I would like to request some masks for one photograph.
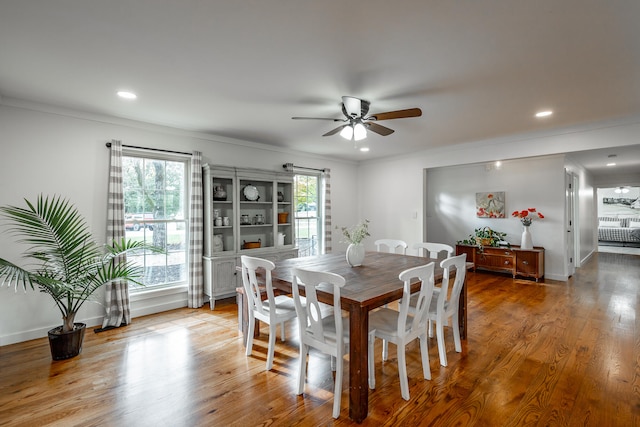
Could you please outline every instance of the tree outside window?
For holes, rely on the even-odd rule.
[[[125,234],[127,239],[139,240],[164,249],[165,253],[148,253],[128,258],[143,265],[145,271],[144,282],[147,287],[157,287],[187,282],[187,249],[188,245],[185,209],[186,204],[187,172],[187,162],[180,160],[169,160],[156,158],[125,156],[123,158],[123,179],[125,222]]]
[[[320,205],[318,190],[320,186],[320,179],[318,175],[306,175],[296,174],[294,178],[295,221],[296,233],[296,244],[299,250],[299,256],[315,255],[320,253],[320,246],[319,241],[321,220]]]

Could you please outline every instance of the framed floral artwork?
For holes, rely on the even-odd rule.
[[[506,218],[505,209],[505,192],[478,192],[476,195],[476,209],[477,217],[490,218]]]

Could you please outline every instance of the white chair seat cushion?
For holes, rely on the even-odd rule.
[[[399,312],[395,310],[384,307],[374,312],[371,312],[369,316],[369,330],[376,330],[378,334],[383,334],[387,336],[398,336],[398,331],[397,329]],[[408,314],[405,324],[406,332],[410,330],[412,316]]]
[[[279,296],[275,297],[275,311],[276,315],[280,316],[284,316],[290,314],[292,318],[296,317],[295,306],[294,302],[292,298],[284,295]],[[269,313],[270,309],[268,301],[263,301],[263,309]]]
[[[323,316],[322,321],[325,337],[330,341],[334,343],[336,342],[336,337],[335,320],[333,315],[328,315],[329,316]],[[349,317],[342,317],[343,327],[343,339],[345,343],[349,342]],[[307,328],[307,332],[311,333],[311,328]],[[330,306],[331,310],[331,314],[332,314],[333,310]],[[325,312],[320,312],[323,314]]]

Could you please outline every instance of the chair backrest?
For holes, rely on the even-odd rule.
[[[454,250],[452,246],[440,243],[423,242],[414,244],[413,249],[417,250],[419,256],[422,256],[422,252],[424,251],[424,256],[428,258],[434,259],[438,259],[440,252],[446,252],[446,258],[452,257],[454,253]]]
[[[464,282],[466,274],[466,253],[443,260],[440,265],[443,269],[443,275],[441,289],[438,298],[437,307],[439,311],[444,311],[448,315],[453,314],[458,309],[460,295]],[[452,289],[449,296],[448,288],[450,280],[453,270],[455,270],[455,278]]]
[[[399,305],[399,312],[397,329],[399,333],[407,331],[409,335],[418,336],[426,330],[429,314],[428,312],[434,291],[434,272],[435,262],[429,264],[412,268],[405,270],[399,274],[399,279],[404,282],[403,297]],[[421,282],[421,287],[416,301],[414,296],[415,306],[411,307],[414,316],[408,318],[408,314],[411,303],[411,284],[417,277]],[[407,330],[407,318],[411,324]]]
[[[344,277],[334,273],[313,271],[293,267],[292,272],[293,279],[292,284],[292,292],[299,323],[301,341],[328,354],[336,354],[336,348],[338,349],[337,357],[341,357],[345,345],[336,345],[338,340],[343,344],[343,327],[340,302],[340,290],[346,283]],[[335,330],[325,330],[322,317],[320,304],[318,300],[316,289],[322,284],[328,284],[333,286],[333,311]],[[302,303],[299,286],[304,289],[306,300],[305,306]]]
[[[402,254],[406,254],[406,250],[408,246],[406,242],[396,239],[379,239],[375,241],[376,249],[379,252],[383,252],[383,246],[386,246],[389,253],[397,253],[397,248],[400,248]]]
[[[257,271],[260,269],[264,270],[264,283],[267,295],[268,302],[271,307],[275,307],[275,299],[273,289],[271,272],[275,267],[274,263],[265,259],[242,255],[241,257],[243,286],[247,299],[249,309],[268,316],[276,310],[269,310],[268,314],[263,305],[261,290],[259,285]]]

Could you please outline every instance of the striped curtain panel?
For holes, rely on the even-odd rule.
[[[331,194],[330,173],[330,169],[325,168],[323,173],[324,189],[324,201],[325,205],[324,220],[324,253],[330,253],[332,250],[332,232],[331,209]]]
[[[202,257],[203,255],[203,193],[201,152],[194,151],[191,160],[191,174],[189,240],[189,277],[190,277],[188,289],[188,307],[193,308],[197,308],[202,306],[204,302],[203,271]]]
[[[108,192],[107,231],[107,244],[111,244],[115,241],[121,241],[125,236],[124,213],[122,160],[122,146],[121,141],[111,140]],[[101,329],[113,328],[126,325],[131,323],[129,291],[128,283],[124,281],[115,281],[105,285],[105,306],[106,312]],[[115,262],[121,262],[126,260],[126,256],[115,259]]]

